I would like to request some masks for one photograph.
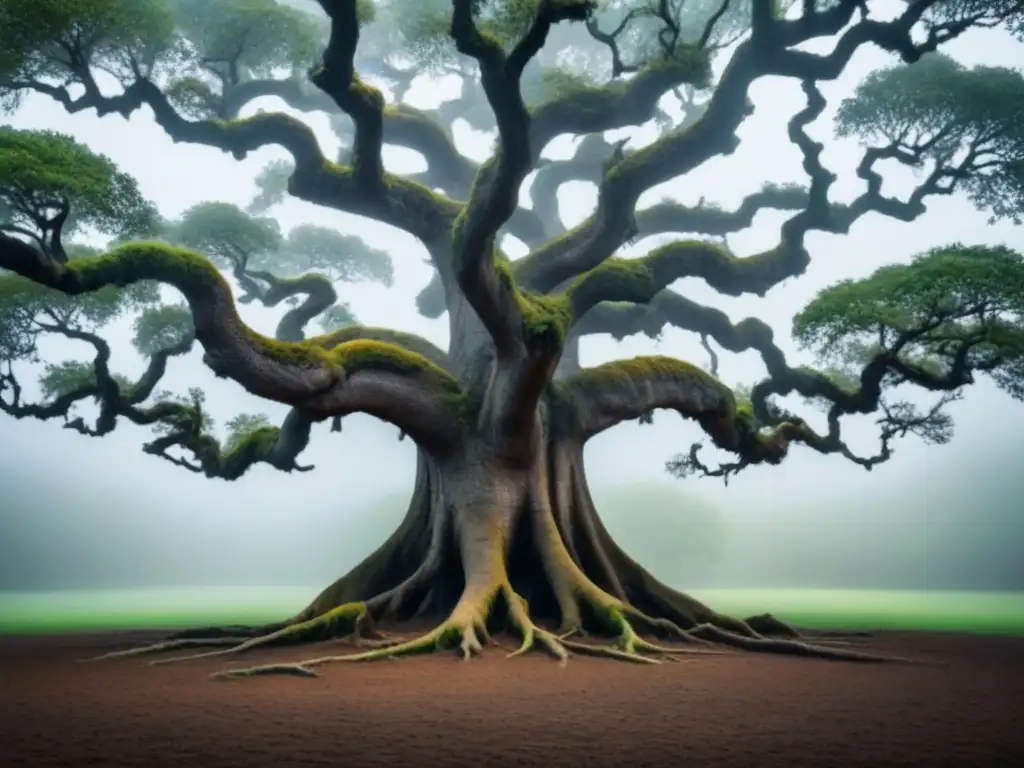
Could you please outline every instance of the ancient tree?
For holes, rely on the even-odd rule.
[[[281,671],[309,675],[326,661],[377,659],[448,646],[476,654],[497,627],[562,660],[575,651],[652,662],[715,645],[837,659],[878,660],[827,638],[808,638],[770,616],[732,619],[657,581],[611,539],[590,499],[582,458],[586,441],[622,422],[668,409],[696,422],[716,448],[735,457],[717,466],[700,459],[697,446],[669,463],[670,471],[727,477],[752,465],[777,465],[794,445],[871,466],[890,457],[893,440],[911,433],[941,443],[952,433],[945,406],[981,373],[1024,398],[1024,259],[1010,248],[950,244],[823,291],[794,318],[793,336],[821,359],[819,369],[790,366],[765,322],[730,319],[671,290],[681,277],[698,277],[724,295],[762,294],[806,269],[808,232],[842,233],[871,211],[912,223],[932,196],[961,194],[994,217],[1018,217],[1024,209],[1024,82],[1015,69],[960,65],[941,48],[972,28],[1001,28],[1020,36],[1024,12],[1018,0],[806,0],[788,3],[769,0],[290,0],[0,0],[0,94],[12,111],[26,93],[49,96],[70,112],[129,115],[147,110],[174,140],[216,147],[237,157],[274,144],[291,156],[264,169],[250,209],[203,201],[175,220],[164,220],[114,164],[59,132],[0,130],[0,352],[0,408],[15,418],[59,418],[86,436],[106,435],[124,420],[157,429],[145,451],[210,478],[236,479],[257,461],[294,472],[313,428],[361,411],[393,424],[418,445],[416,487],[403,523],[383,545],[294,616],[273,626],[190,631],[148,650],[210,646],[204,657],[273,644],[348,635],[357,646],[346,655],[228,671],[232,675]],[[667,201],[638,208],[643,193],[736,149],[738,129],[753,109],[747,90],[766,75],[799,81],[807,102],[788,122],[788,138],[802,153],[807,185],[754,189],[737,210]],[[383,222],[418,238],[435,272],[417,300],[423,315],[449,317],[448,351],[411,334],[360,325],[336,293],[343,282],[392,279],[392,254],[348,234],[307,225],[283,234],[269,213],[285,195]],[[767,376],[740,394],[718,380],[715,370],[668,357],[640,357],[583,369],[577,347],[585,334],[658,335],[667,324],[698,334],[707,348],[760,353]],[[838,106],[835,132],[862,139],[861,194],[843,203],[829,199],[833,177],[807,130],[827,108],[819,84],[837,79],[858,49],[883,48],[893,59]],[[199,343],[211,371],[292,410],[279,427],[254,414],[233,418],[223,440],[213,429],[199,389],[176,397],[157,388],[168,361]],[[48,333],[78,339],[95,348],[94,360],[46,365],[39,402],[26,398],[18,376]],[[135,315],[135,345],[151,362],[137,381],[113,373],[102,326],[127,312]],[[772,249],[735,255],[724,239],[767,209],[791,211]],[[420,73],[460,78],[461,95],[429,113],[403,101]],[[597,207],[571,228],[559,219],[556,193],[569,180],[596,184]],[[879,454],[856,456],[840,437],[843,416],[878,413]],[[239,318],[236,301],[288,306],[274,339],[257,334]],[[459,119],[495,138],[492,156],[480,165],[457,148],[450,126]],[[416,151],[426,169],[407,178],[390,172],[381,158],[385,143]],[[919,185],[905,198],[883,191],[882,164],[914,168]],[[819,431],[777,401],[794,392],[825,409],[827,428]],[[331,155],[295,112],[327,114],[343,149]],[[565,133],[579,138],[572,158],[552,161],[543,150]],[[610,142],[607,131],[644,126],[656,133],[649,142]],[[628,259],[623,248],[666,233],[679,238]],[[895,399],[909,385],[933,394],[929,409]],[[291,113],[254,109],[264,96],[286,103]],[[74,413],[89,398],[100,405],[94,422]],[[403,632],[402,623],[427,620],[424,634]],[[158,284],[175,288],[185,301],[168,303]],[[104,250],[84,246],[100,234],[113,240]]]

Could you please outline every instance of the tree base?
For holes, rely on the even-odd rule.
[[[279,674],[317,678],[316,668],[332,663],[374,661],[454,649],[465,661],[481,653],[486,645],[497,645],[487,625],[495,604],[503,601],[507,619],[520,638],[520,646],[506,655],[510,659],[536,649],[543,650],[564,666],[572,654],[596,656],[642,664],[658,664],[687,657],[730,654],[728,648],[842,661],[910,663],[909,659],[864,653],[846,647],[862,641],[869,633],[828,631],[807,636],[766,613],[741,622],[733,618],[723,623],[754,625],[765,631],[746,636],[708,622],[685,631],[665,619],[655,618],[613,600],[601,600],[598,605],[610,631],[597,638],[578,626],[557,631],[540,626],[530,616],[528,605],[506,582],[476,600],[463,600],[447,619],[428,631],[412,637],[380,630],[374,623],[368,602],[346,603],[311,619],[259,627],[219,627],[183,632],[155,644],[116,651],[89,660],[96,661],[204,647],[212,650],[153,660],[155,665],[231,656],[263,648],[331,640],[350,642],[356,649],[353,653],[319,656],[291,663],[276,663],[229,669],[210,675],[217,679]],[[667,642],[658,643],[643,637],[634,628],[634,623]]]
[[[564,665],[572,653],[646,664],[725,653],[728,649],[857,662],[909,661],[852,649],[863,635],[848,632],[805,635],[767,613],[741,620],[717,613],[700,602],[661,583],[623,552],[608,534],[594,508],[583,476],[581,447],[552,444],[541,471],[520,477],[486,474],[460,486],[457,472],[444,477],[440,468],[420,453],[416,488],[406,519],[380,548],[314,599],[306,609],[287,621],[261,627],[226,627],[187,631],[154,645],[106,654],[102,659],[198,648],[209,650],[155,660],[154,664],[233,656],[266,647],[340,639],[356,646],[351,653],[316,657],[289,664],[269,664],[217,672],[217,679],[269,674],[317,675],[316,669],[329,663],[373,661],[450,649],[469,659],[494,642],[491,634],[511,629],[521,642],[509,657],[540,649]],[[415,620],[433,628],[414,634],[381,631],[384,626],[403,629]],[[460,487],[471,489],[471,496],[459,496]]]

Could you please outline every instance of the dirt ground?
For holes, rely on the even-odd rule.
[[[540,653],[509,661],[497,648],[466,664],[447,655],[323,667],[321,679],[286,677],[209,680],[206,674],[224,668],[223,659],[153,667],[140,658],[82,664],[78,659],[152,637],[145,633],[0,638],[0,766],[201,766],[208,768],[320,765],[504,768],[522,766],[672,766],[676,768],[768,766],[986,766],[1019,765],[1011,756],[1024,754],[1024,638],[884,633],[872,638],[870,647],[930,662],[918,665],[866,665],[737,653],[676,664],[641,666],[601,659],[573,657],[564,669]],[[266,651],[251,658],[284,660],[323,652],[323,647]]]

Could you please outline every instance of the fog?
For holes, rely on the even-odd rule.
[[[603,434],[587,447],[588,470],[598,510],[629,553],[678,587],[788,586],[922,589],[1024,589],[1019,548],[1024,539],[1024,407],[983,380],[952,406],[958,433],[949,446],[926,446],[912,438],[899,442],[892,460],[868,472],[841,459],[795,448],[781,467],[751,467],[728,484],[709,479],[672,480],[663,470],[664,461],[700,438],[699,430],[669,412],[657,412],[653,425],[625,424]],[[348,417],[341,435],[319,427],[301,461],[317,465],[311,473],[287,475],[260,464],[235,483],[203,479],[140,451],[149,431],[121,423],[113,434],[98,440],[64,430],[59,422],[16,421],[0,413],[0,591],[191,585],[319,585],[337,577],[380,543],[402,516],[414,480],[415,448],[392,427],[365,416]],[[962,199],[929,200],[928,213],[912,225],[868,215],[845,238],[813,233],[808,242],[813,260],[805,275],[780,285],[764,299],[720,297],[697,280],[681,280],[673,288],[738,320],[755,315],[771,323],[793,364],[811,362],[788,338],[792,313],[823,287],[841,278],[865,276],[882,264],[903,261],[930,247],[951,242],[998,244],[1024,251],[1024,231],[1005,223],[991,225]],[[9,120],[15,127],[60,129],[108,156],[139,179],[143,191],[169,219],[203,199],[248,204],[258,170],[284,152],[265,148],[240,162],[216,150],[171,142],[144,109],[128,119],[67,114],[53,102],[33,96]],[[769,77],[751,90],[757,113],[742,127],[740,150],[645,196],[642,206],[666,194],[689,204],[701,197],[729,208],[764,182],[804,182],[798,151],[786,140],[786,120],[804,105],[797,83]],[[307,221],[359,234],[392,253],[397,269],[393,289],[368,284],[339,290],[362,322],[416,332],[444,346],[448,319],[426,320],[417,314],[412,298],[431,278],[424,251],[411,236],[374,222],[289,199],[274,211],[284,230]],[[839,176],[832,199],[847,200],[862,191],[853,170],[860,157],[856,144],[829,139],[832,110],[866,73],[888,62],[880,52],[864,49],[840,79],[821,87],[831,106],[811,134],[828,144],[822,161]],[[182,394],[190,385],[206,388],[209,409],[221,425],[238,412],[262,412],[279,421],[285,408],[256,400],[232,382],[215,379],[195,352],[172,363],[162,387]],[[693,334],[668,329],[662,339],[589,337],[581,349],[585,366],[636,354],[660,353],[704,363],[704,353]],[[1021,47],[997,31],[975,31],[946,49],[962,63],[1014,65]],[[763,214],[729,242],[742,256],[775,243],[784,214]],[[115,347],[113,370],[136,375],[144,365],[129,345],[130,324],[122,321],[105,332]],[[765,374],[758,356],[722,354],[721,375],[729,383],[752,382]],[[586,217],[597,196],[587,184],[563,186],[560,203],[567,224]],[[843,422],[853,449],[870,453],[877,439],[871,417]],[[421,170],[423,161],[412,152],[388,147],[384,159],[394,173]],[[464,151],[482,160],[491,141],[457,123],[454,129]],[[71,342],[53,342],[44,348],[47,360],[89,359],[89,349]],[[271,335],[279,313],[247,304],[241,315],[258,330]],[[331,154],[338,145],[323,115],[304,115]],[[414,90],[416,107],[434,107],[445,83]],[[916,182],[911,175],[893,172],[884,192],[903,194]],[[786,402],[820,426],[824,418],[798,401]],[[251,104],[248,111],[287,109],[273,98]],[[564,153],[571,144],[563,138],[548,153]]]

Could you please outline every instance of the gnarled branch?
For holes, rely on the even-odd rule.
[[[855,23],[842,35],[834,51],[826,57],[785,49],[819,36],[838,33],[852,21],[858,4],[844,2],[806,23],[773,21],[769,26],[774,32],[759,39],[756,35],[738,47],[703,115],[685,130],[672,133],[623,158],[607,171],[600,187],[598,206],[594,214],[564,237],[537,250],[521,262],[520,271],[537,290],[548,291],[567,280],[599,265],[627,240],[639,233],[634,208],[641,194],[656,185],[686,173],[715,155],[731,153],[737,145],[736,130],[749,112],[747,95],[750,85],[760,77],[773,74],[801,78],[806,92],[817,82],[837,78],[857,49],[872,42],[885,50],[899,53],[904,60],[912,61],[935,46],[932,42],[912,43],[909,32],[933,3],[927,2],[914,3],[896,19],[885,23],[866,18]],[[787,250],[793,264],[807,257],[794,247]],[[949,29],[949,38],[958,35],[967,27]],[[821,204],[815,203],[816,217],[821,218]],[[777,38],[775,31],[781,29],[786,32]]]
[[[453,0],[452,35],[458,51],[475,59],[480,66],[483,87],[498,123],[499,145],[496,155],[481,168],[466,208],[456,222],[454,239],[456,275],[459,286],[493,338],[499,355],[509,357],[522,345],[521,313],[511,282],[501,278],[494,262],[494,238],[518,206],[518,190],[533,164],[530,136],[531,118],[522,99],[520,80],[524,67],[543,45],[552,24],[562,20],[584,18],[593,5],[589,2],[561,2],[541,0],[536,17],[525,35],[507,56],[499,44],[480,33],[475,24],[473,0]]]
[[[352,155],[353,175],[367,194],[383,195],[385,185],[382,154],[384,100],[380,91],[361,81],[353,65],[359,36],[356,0],[317,0],[331,21],[331,32],[321,65],[310,72],[310,80],[351,117],[355,126],[355,136]]]
[[[668,357],[638,357],[630,360],[621,360],[586,369],[561,384],[563,394],[571,406],[580,439],[585,441],[624,421],[637,419],[657,408],[671,408],[687,418],[694,418],[720,448],[737,454],[747,463],[778,463],[784,458],[790,441],[800,436],[800,430],[788,423],[781,425],[770,434],[759,433],[737,407],[734,395],[729,388],[694,365]]]
[[[455,377],[423,357],[395,344],[348,339],[333,333],[293,344],[265,338],[245,325],[238,316],[229,286],[209,261],[192,252],[154,243],[128,243],[102,256],[58,264],[24,242],[0,234],[0,268],[9,269],[36,282],[73,296],[111,285],[125,285],[148,279],[175,286],[185,296],[193,315],[197,339],[205,349],[204,360],[217,375],[231,378],[255,395],[294,406],[316,420],[361,410],[393,423],[426,447],[443,448],[458,439],[461,389]]]
[[[924,200],[931,195],[951,195],[960,181],[968,176],[974,158],[968,155],[955,165],[939,163],[905,201],[881,195],[882,179],[873,167],[882,160],[893,159],[908,165],[916,165],[920,154],[894,145],[867,149],[856,173],[867,183],[867,190],[849,204],[828,204],[828,191],[835,177],[819,162],[823,146],[809,137],[805,129],[824,109],[825,101],[812,80],[802,83],[809,104],[792,118],[787,129],[791,140],[802,151],[804,168],[812,180],[808,190],[766,190],[747,199],[794,205],[802,198],[802,209],[783,224],[780,243],[769,250],[741,259],[721,245],[698,241],[676,241],[657,248],[641,260],[608,259],[579,278],[567,291],[574,318],[580,319],[600,302],[648,302],[679,278],[700,277],[721,294],[737,296],[748,292],[762,296],[783,280],[801,274],[810,260],[803,239],[812,229],[844,235],[864,215],[873,211],[903,221],[912,221],[925,212]],[[674,218],[684,223],[701,219],[697,209],[686,209],[676,208]],[[656,216],[668,225],[670,218],[667,211]],[[752,213],[758,203],[745,203],[743,207]]]
[[[804,156],[804,167],[811,178],[806,207],[783,225],[780,244],[764,254],[740,261],[720,246],[698,241],[679,241],[663,246],[641,260],[607,259],[578,278],[565,292],[573,318],[577,321],[598,304],[605,301],[647,302],[678,279],[690,276],[701,276],[720,292],[735,296],[749,289],[762,294],[785,278],[802,272],[810,258],[803,243],[806,233],[813,227],[827,221],[828,208],[827,194],[834,177],[820,163],[821,145],[811,140],[805,132],[806,126],[823,112],[826,102],[813,81],[804,81],[803,87],[808,99],[807,106],[790,120],[788,130],[791,140],[801,148]]]
[[[64,418],[67,427],[83,433],[99,436],[107,434],[115,428],[118,416],[127,414],[150,397],[164,374],[170,358],[186,354],[192,349],[195,339],[194,335],[188,333],[176,344],[151,355],[145,371],[129,388],[123,388],[113,376],[109,368],[111,353],[110,345],[101,336],[60,323],[44,326],[43,330],[90,344],[96,352],[93,362],[93,381],[86,381],[44,403],[27,403],[22,400],[22,389],[9,362],[7,372],[0,376],[0,411],[18,419],[31,418],[42,420]],[[77,404],[90,398],[97,399],[100,410],[95,426],[89,429],[80,418],[71,419],[70,414]]]
[[[337,294],[330,280],[318,274],[307,274],[292,278],[281,278],[267,271],[249,269],[245,259],[233,259],[233,274],[245,292],[238,300],[240,304],[259,300],[265,307],[272,308],[292,297],[304,295],[305,299],[298,305],[288,310],[279,322],[275,334],[278,340],[286,342],[299,342],[305,338],[305,327],[310,321],[335,304],[337,300]]]
[[[137,409],[127,416],[137,423],[143,423],[153,420],[174,425],[168,432],[145,444],[143,450],[148,454],[160,457],[176,465],[209,478],[217,478],[230,481],[239,479],[255,464],[264,463],[284,472],[307,472],[313,470],[315,466],[299,464],[297,460],[300,453],[307,447],[313,421],[298,409],[291,409],[280,427],[270,426],[259,427],[238,437],[226,446],[215,437],[203,431],[203,420],[200,408],[176,403],[161,403],[150,409]],[[169,451],[176,446],[191,452],[192,460],[173,455]]]
[[[7,84],[12,89],[34,90],[56,100],[71,114],[94,108],[99,116],[114,113],[127,117],[144,105],[152,109],[156,121],[173,140],[216,147],[242,160],[249,152],[275,144],[285,148],[295,160],[295,170],[289,181],[288,193],[302,200],[375,219],[404,230],[429,243],[448,236],[453,222],[464,206],[438,194],[417,182],[387,173],[383,175],[385,191],[380,194],[368,194],[363,177],[365,167],[341,166],[327,160],[312,130],[301,121],[281,113],[263,113],[240,119],[227,120],[219,119],[189,120],[181,116],[157,85],[140,76],[119,95],[103,96],[87,68],[75,74],[86,87],[83,95],[73,99],[67,88],[34,81]]]
[[[767,184],[764,188],[745,197],[735,210],[725,210],[701,203],[695,206],[687,206],[671,201],[660,202],[636,212],[637,238],[673,232],[690,233],[708,236],[723,236],[738,232],[752,226],[755,216],[764,210],[800,210],[806,207],[808,200],[808,189],[794,185],[778,186]]]
[[[773,428],[772,440],[798,441],[821,453],[837,453],[868,469],[891,456],[890,441],[934,421],[951,394],[973,380],[966,353],[967,346],[947,372],[935,374],[899,356],[902,348],[933,328],[934,323],[904,332],[891,346],[877,353],[863,366],[856,389],[844,388],[822,373],[789,364],[783,351],[775,344],[773,330],[761,320],[749,318],[735,324],[722,312],[696,303],[667,290],[659,294],[649,305],[605,304],[592,311],[576,329],[581,334],[608,333],[620,338],[640,332],[656,338],[667,324],[712,338],[724,349],[738,353],[753,349],[760,354],[769,376],[752,388],[748,427],[752,429]],[[943,399],[925,416],[898,413],[883,402],[883,379],[893,372],[923,388],[943,393]],[[859,457],[841,440],[840,419],[843,415],[873,413],[881,407],[885,413],[881,424],[881,448],[875,457]],[[768,398],[793,393],[828,403],[828,432],[822,436],[810,429],[803,420],[772,407]],[[682,471],[686,466],[703,473],[726,478],[754,462],[742,460],[711,471],[696,458],[698,448],[669,466]],[[646,412],[638,403],[621,415],[609,410],[605,418],[616,423]]]
[[[536,404],[553,373],[562,339],[562,329],[528,320],[529,298],[521,296],[507,265],[499,265],[495,252],[495,235],[518,207],[518,190],[534,162],[530,132],[531,118],[523,101],[520,84],[523,69],[544,44],[551,26],[561,21],[586,18],[594,5],[588,0],[542,0],[530,28],[507,56],[498,43],[480,33],[475,24],[473,0],[454,0],[451,33],[458,51],[475,59],[480,67],[483,87],[498,124],[499,144],[496,155],[481,168],[466,207],[455,224],[453,241],[455,281],[491,336],[496,351],[495,374],[484,400],[480,416],[505,453],[511,456],[526,450],[534,433]]]
[[[265,463],[284,472],[313,470],[313,465],[299,465],[297,458],[308,444],[312,420],[298,409],[292,409],[280,427],[260,426],[235,436],[226,445],[208,432],[201,401],[179,401],[165,397],[151,405],[142,405],[150,398],[163,375],[169,358],[185,354],[193,348],[194,336],[190,334],[173,346],[154,353],[145,371],[137,381],[127,387],[118,382],[109,369],[110,347],[102,337],[92,333],[57,325],[44,329],[91,344],[97,352],[93,364],[93,379],[44,403],[25,403],[21,398],[22,389],[11,368],[0,376],[0,411],[16,418],[50,419],[63,417],[67,428],[92,437],[101,437],[115,430],[118,418],[124,418],[137,425],[159,427],[166,433],[145,444],[144,451],[191,471],[213,478],[236,480],[256,464]],[[440,367],[447,365],[446,354],[420,337],[391,330],[360,326],[349,326],[332,335],[330,343],[340,344],[349,341],[375,341],[402,346],[424,356]],[[93,426],[88,425],[83,418],[70,416],[74,405],[89,398],[97,400],[100,412]],[[183,458],[170,452],[175,447],[189,452],[193,458]]]

